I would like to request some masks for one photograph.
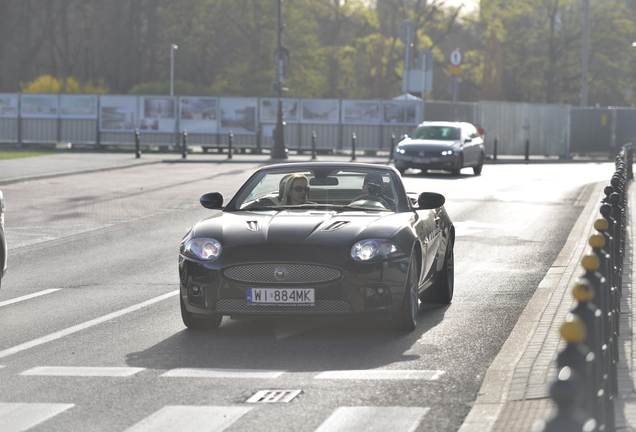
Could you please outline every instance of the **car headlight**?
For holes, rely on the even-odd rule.
[[[383,259],[392,258],[404,255],[404,252],[396,245],[392,241],[377,239],[369,239],[367,240],[363,240],[355,243],[351,249],[351,257],[357,261],[366,261],[374,259]]]
[[[188,257],[208,261],[213,261],[220,256],[222,248],[220,242],[211,238],[193,238],[188,240],[183,247],[182,254]]]
[[[442,151],[441,154],[443,156],[449,156],[453,154],[453,150],[449,149],[449,150]]]
[[[406,153],[405,149],[398,147],[397,147],[395,151],[400,154],[404,154]]]

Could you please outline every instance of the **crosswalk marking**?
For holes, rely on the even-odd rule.
[[[276,378],[286,372],[284,371],[269,370],[235,369],[224,369],[202,368],[180,368],[170,370],[161,375],[163,377],[176,377],[199,378]]]
[[[55,292],[60,290],[62,289],[49,289],[45,290],[30,294],[9,300],[4,301],[0,303],[0,307],[1,307],[16,303],[23,301],[41,296]]]
[[[0,351],[0,359],[26,350],[58,339],[105,322],[110,320],[141,309],[145,307],[179,294],[179,289],[168,293],[129,307],[103,316],[53,333],[43,337]]]
[[[249,407],[221,406],[166,406],[128,429],[124,432],[172,432],[177,430],[182,431],[213,432],[221,432],[253,408]]]
[[[41,367],[36,367],[22,372],[21,375],[32,376],[56,376],[79,377],[122,377],[131,376],[146,369],[142,368],[126,367],[70,367],[48,366],[43,366]]]
[[[436,380],[446,372],[438,370],[378,370],[372,369],[370,370],[349,370],[327,371],[321,373],[315,376],[316,379],[327,379],[376,380]]]
[[[318,432],[383,432],[387,431],[398,432],[407,432],[414,431],[417,427],[430,408],[412,407],[340,407],[334,411],[330,417],[315,431]]]
[[[73,407],[75,404],[47,403],[0,403],[0,431],[5,432],[23,432]]]

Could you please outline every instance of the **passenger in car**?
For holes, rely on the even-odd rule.
[[[362,189],[365,194],[375,196],[385,201],[389,206],[390,210],[396,211],[396,204],[394,200],[386,195],[386,185],[381,174],[376,172],[371,172],[366,174],[363,183]]]
[[[307,203],[307,198],[309,191],[308,181],[306,176],[302,174],[292,174],[286,181],[281,205],[299,205]]]

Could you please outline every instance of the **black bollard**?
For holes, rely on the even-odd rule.
[[[570,432],[591,431],[596,430],[596,422],[584,411],[579,408],[575,403],[577,396],[577,390],[575,382],[577,380],[576,373],[566,366],[558,371],[558,379],[550,387],[550,395],[558,407],[555,415],[545,423],[542,427],[532,429],[544,432]]]
[[[317,135],[316,131],[312,131],[311,139],[311,143],[312,153],[311,160],[316,160],[316,147]]]
[[[232,159],[233,147],[234,135],[232,131],[229,132],[228,151],[228,159]]]
[[[186,159],[187,155],[187,132],[185,129],[182,134],[182,159]]]
[[[389,161],[392,161],[394,158],[395,140],[395,138],[396,138],[394,133],[391,134],[390,148]]]
[[[498,136],[495,136],[494,143],[494,147],[493,160],[497,160],[498,144]]]
[[[529,160],[530,148],[530,142],[529,137],[527,137],[525,143],[525,160],[527,161]]]
[[[356,161],[356,144],[357,138],[355,132],[353,132],[352,135],[352,154],[351,161]]]
[[[137,129],[135,129],[135,156],[136,158],[140,158],[141,157],[140,142],[140,131]]]

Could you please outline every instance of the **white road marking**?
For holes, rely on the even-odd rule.
[[[430,408],[426,407],[340,407],[334,411],[331,415],[315,432],[383,432],[387,431],[398,432],[414,432]]]
[[[78,377],[122,377],[131,376],[146,369],[142,368],[126,367],[69,367],[47,366],[43,366],[41,367],[37,367],[24,371],[19,375],[30,376],[55,376]]]
[[[0,358],[4,358],[9,356],[26,350],[61,338],[97,325],[130,313],[179,294],[179,289],[171,292],[132,306],[71,327],[25,343],[0,351]]]
[[[23,432],[75,406],[74,404],[48,403],[0,403],[0,431],[5,432]]]
[[[318,379],[328,379],[381,380],[436,380],[446,372],[438,370],[381,370],[371,369],[369,370],[349,370],[327,371],[320,373],[313,378]]]
[[[269,370],[241,369],[225,369],[203,368],[176,368],[168,371],[161,375],[163,377],[176,377],[199,378],[260,378],[267,379],[276,378],[286,372],[285,371]]]
[[[124,432],[171,432],[178,431],[219,432],[224,430],[253,408],[249,407],[214,406],[166,406],[128,429]]]
[[[48,294],[61,290],[62,289],[49,289],[45,290],[34,293],[16,298],[9,300],[1,302],[0,303],[0,307],[16,303]]]

